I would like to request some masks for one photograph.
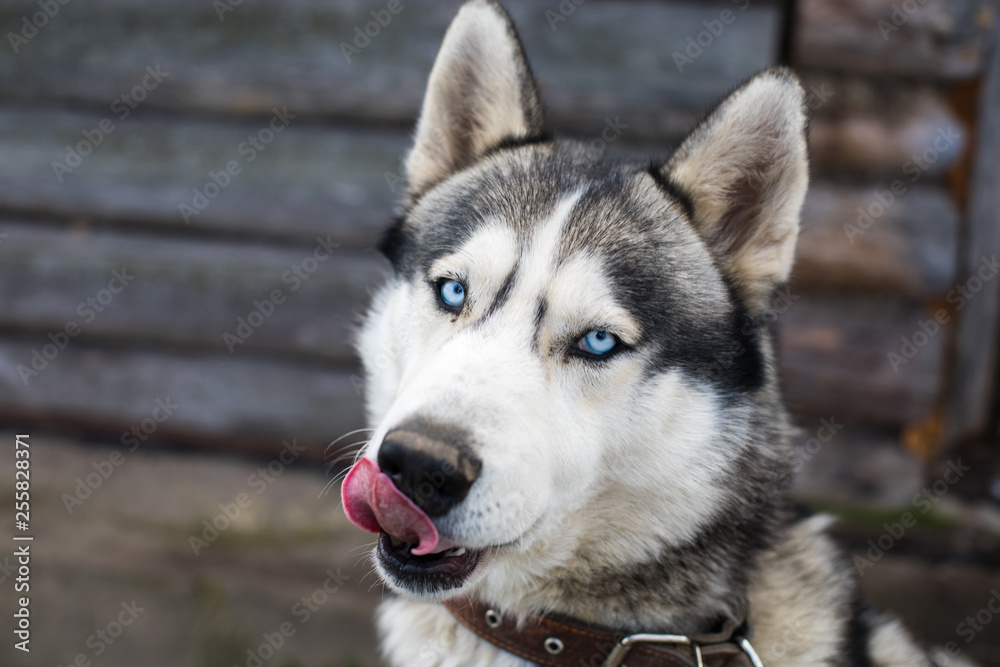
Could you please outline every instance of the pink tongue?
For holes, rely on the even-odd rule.
[[[413,554],[419,556],[443,551],[455,545],[440,537],[431,519],[407,497],[399,491],[390,478],[379,470],[377,465],[369,459],[363,457],[349,472],[342,485],[342,498],[346,515],[351,522],[364,530],[375,533],[383,530],[394,538],[416,545],[412,550]]]

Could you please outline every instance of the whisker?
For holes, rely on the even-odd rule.
[[[374,432],[375,429],[369,428],[360,428],[344,434],[328,444],[325,450],[325,453],[332,447],[344,439],[353,435],[361,433],[369,433]]]
[[[348,467],[338,473],[330,479],[324,487],[320,494],[321,495],[328,492],[329,488],[337,483],[347,476],[346,475],[350,472],[350,467]]]
[[[339,474],[327,482],[323,488],[318,495],[317,498],[320,498],[327,494],[332,487],[344,476],[346,476],[346,472],[342,474]]]
[[[335,458],[328,461],[325,465],[325,472],[328,474],[340,464],[345,461],[351,460],[353,465],[356,460],[358,452],[363,452],[364,447],[360,447],[357,452],[353,451],[345,452]],[[368,443],[359,443],[363,445]]]
[[[325,471],[327,475],[331,474],[333,468],[338,467],[337,463],[345,459],[346,455],[341,457],[339,457],[337,461],[332,462],[326,466]],[[340,476],[346,474],[350,469],[354,465],[353,464],[342,466],[342,469],[337,472],[336,476]]]
[[[352,461],[352,466],[358,462],[363,456],[364,450],[365,449],[361,448],[357,452],[353,462]]]
[[[325,455],[324,459],[329,459],[335,461],[342,457],[347,456],[350,452],[351,448],[367,444],[370,440],[366,438],[346,445],[344,445],[333,452]],[[338,455],[336,458],[330,459],[330,456]]]
[[[364,556],[369,556],[373,548],[376,544],[377,540],[374,542],[356,547],[349,552],[352,554],[364,551]]]
[[[373,574],[377,574],[376,570],[373,567],[359,582],[359,587],[364,581],[369,576]],[[371,586],[368,590],[370,591],[372,588],[380,583],[380,579],[376,578]]]

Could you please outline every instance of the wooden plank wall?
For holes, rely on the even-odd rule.
[[[878,439],[901,439],[916,453],[930,458],[945,445],[944,423],[950,410],[949,391],[963,379],[954,368],[955,340],[961,308],[956,291],[965,270],[956,261],[968,247],[961,204],[970,188],[963,169],[979,147],[974,134],[978,119],[965,117],[955,105],[956,90],[967,89],[982,77],[996,19],[995,2],[963,0],[905,5],[887,0],[861,0],[840,3],[800,0],[797,4],[789,59],[810,87],[829,99],[814,110],[811,140],[814,182],[805,217],[804,252],[814,244],[849,255],[849,260],[818,277],[805,262],[796,269],[796,284],[819,294],[835,288],[853,314],[878,329],[894,329],[887,338],[866,337],[847,344],[872,352],[864,366],[837,365],[829,356],[830,371],[792,378],[788,385],[811,393],[810,383],[837,384],[846,417]],[[839,230],[816,226],[814,216],[828,182],[850,191],[853,201],[839,198]],[[786,328],[785,347],[799,334]],[[816,346],[830,345],[829,339],[816,335]],[[861,275],[869,280],[849,284],[842,282]],[[899,380],[908,388],[900,394]]]
[[[436,48],[459,2],[409,2],[348,62],[341,48],[387,4],[379,0],[248,0],[223,13],[203,0],[97,0],[66,5],[18,49],[0,50],[0,420],[116,435],[148,418],[167,395],[179,406],[154,434],[172,441],[264,453],[295,437],[320,459],[326,444],[364,423],[351,343],[352,327],[386,266],[370,248],[399,194],[396,178]],[[831,414],[885,438],[934,412],[947,336],[936,336],[895,373],[885,356],[953,286],[959,213],[943,179],[965,148],[965,138],[948,147],[863,234],[847,235],[843,224],[857,220],[857,208],[877,210],[880,190],[956,120],[944,98],[948,85],[981,72],[980,32],[964,29],[977,3],[945,3],[941,12],[963,28],[941,34],[943,22],[915,17],[883,45],[876,19],[891,14],[890,2],[837,3],[839,15],[822,2],[802,2],[794,18],[791,60],[803,70],[814,113],[811,147],[814,173],[792,295],[781,332],[782,372],[791,406],[803,421]],[[597,136],[611,117],[627,125],[614,149],[669,152],[700,115],[743,77],[781,59],[785,3],[592,1],[567,11],[571,3],[507,0],[543,89],[552,126],[566,135]],[[224,339],[277,289],[284,299],[244,343],[227,345]],[[725,9],[736,17],[692,62],[678,66],[676,57]],[[13,0],[0,7],[0,26],[18,26],[38,9],[30,0]],[[145,81],[144,99],[125,115],[123,98]],[[212,178],[225,184],[210,201],[195,192],[213,191]],[[115,272],[135,277],[117,294]],[[78,161],[66,148],[93,144]],[[185,219],[180,205],[205,206]]]
[[[1000,47],[1000,23],[994,27],[994,49],[988,65],[979,106],[980,122],[977,133],[977,150],[971,165],[971,187],[969,195],[969,225],[967,246],[960,258],[961,279],[967,284],[970,292],[975,288],[977,296],[970,301],[961,322],[956,341],[955,383],[950,397],[949,436],[955,439],[969,438],[1000,439],[1000,316],[1000,282],[997,278],[996,262],[1000,252],[1000,147]]]

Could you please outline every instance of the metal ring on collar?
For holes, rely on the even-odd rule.
[[[565,645],[559,638],[553,637],[549,637],[544,642],[544,647],[547,652],[552,655],[557,655],[563,652]]]
[[[742,638],[738,641],[738,645],[748,657],[754,667],[764,667],[763,663],[750,643],[748,639]]]
[[[621,667],[628,653],[634,645],[643,643],[654,644],[694,645],[691,639],[683,635],[653,634],[635,634],[625,637],[617,643],[604,662],[601,667]],[[696,657],[699,661],[699,667],[703,667],[701,660],[700,650],[696,650]]]

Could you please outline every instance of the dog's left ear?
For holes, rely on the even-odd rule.
[[[691,198],[695,226],[751,311],[758,314],[766,308],[775,289],[789,277],[799,228],[799,216],[808,181],[804,93],[795,75],[782,67],[761,72],[734,92],[698,127],[662,169],[662,176],[684,190]]]
[[[405,163],[408,197],[410,205],[432,186],[473,162],[489,149],[508,139],[530,138],[543,132],[543,115],[536,86],[513,24],[503,8],[494,0],[470,0],[464,4],[448,29],[432,70],[416,131],[415,144]]]

